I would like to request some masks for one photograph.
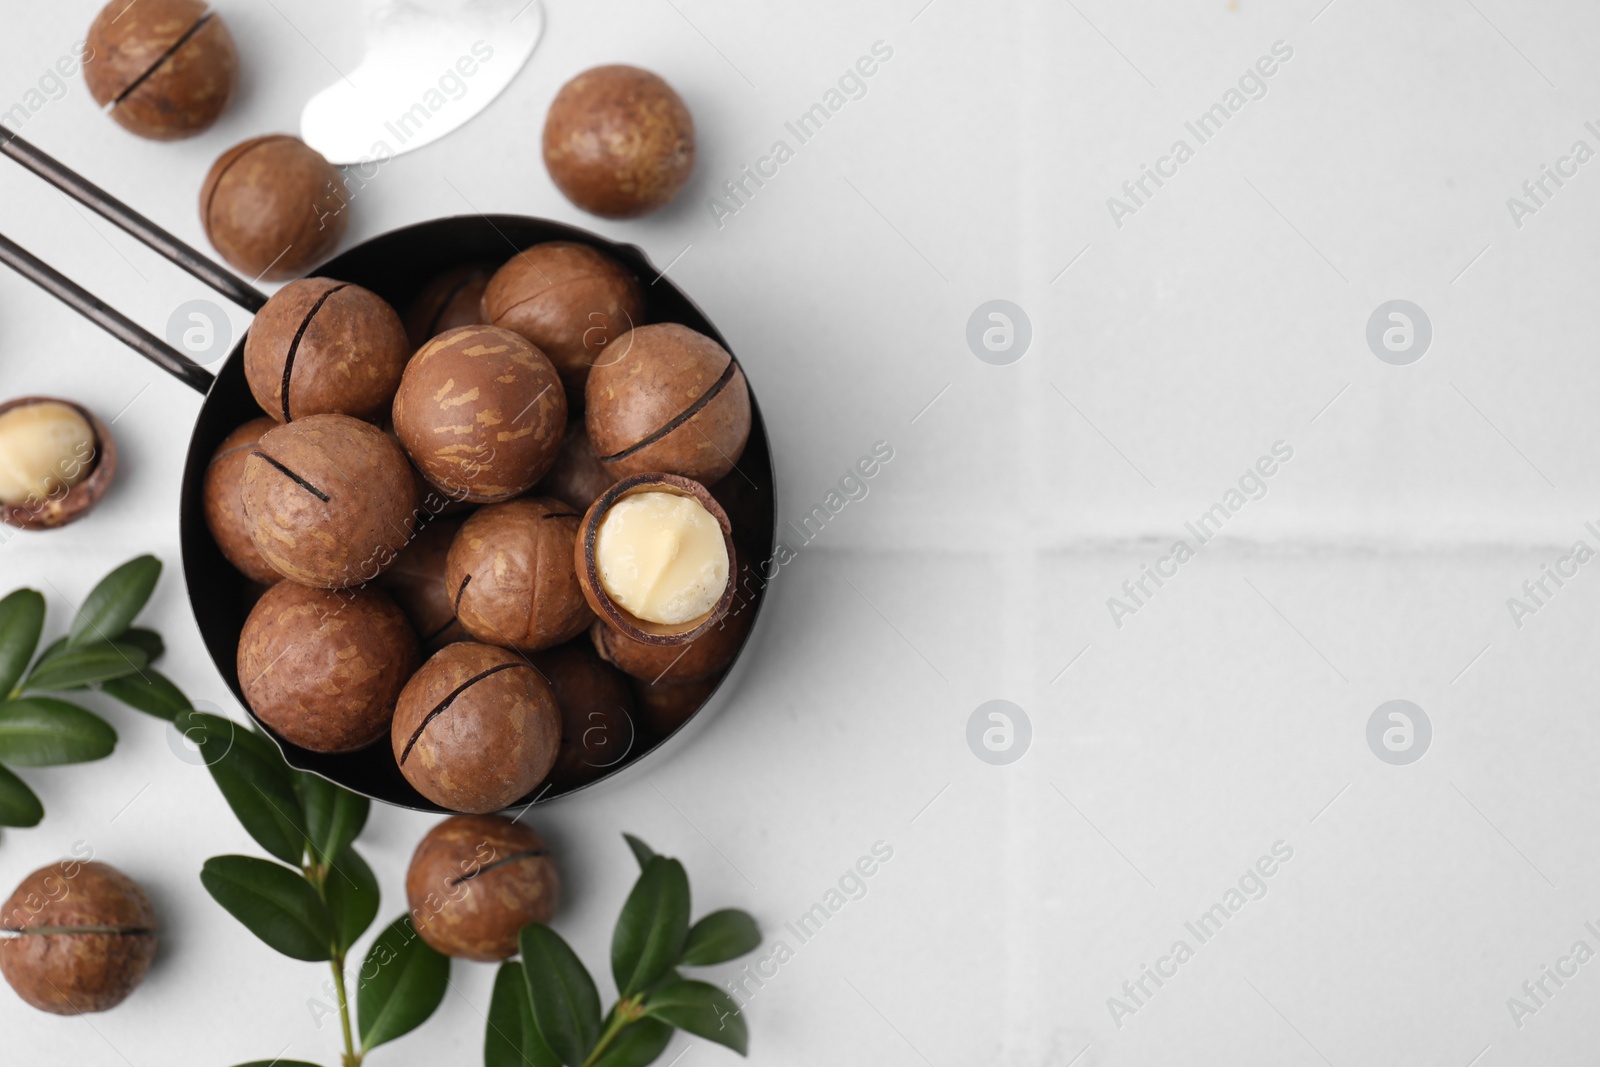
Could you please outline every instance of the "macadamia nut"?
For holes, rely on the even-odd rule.
[[[643,492],[619,499],[605,514],[598,527],[595,544],[595,558],[603,588],[618,604],[640,619],[661,624],[684,624],[711,611],[718,603],[728,582],[729,558],[720,524],[697,500],[688,496],[663,492]]]
[[[78,484],[88,473],[88,461],[95,452],[95,434],[87,419],[72,407],[59,402],[47,401],[13,408],[0,415],[0,503],[18,505],[34,500],[42,500]]]

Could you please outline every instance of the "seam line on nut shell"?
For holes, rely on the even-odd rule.
[[[261,458],[281,473],[325,503],[330,502],[331,497],[311,483],[291,470],[285,465],[258,449],[251,454]]]
[[[202,221],[208,225],[214,200],[226,176],[247,156],[269,143],[296,139],[288,135],[276,134],[259,138],[233,159],[217,174],[206,201]]]
[[[285,423],[292,421],[290,413],[290,395],[291,377],[299,347],[312,321],[331,296],[347,287],[349,283],[341,283],[328,290],[319,297],[300,324],[286,354],[281,386],[281,404]]]
[[[433,720],[450,706],[452,702],[468,689],[479,682],[495,674],[508,670],[523,667],[531,668],[528,663],[503,663],[487,670],[465,681],[450,693],[423,718],[405,747],[399,761],[403,764],[427,727]]]
[[[454,609],[456,617],[459,618],[461,600],[467,587],[472,579],[472,575],[468,573],[465,577],[456,595],[454,603]]]
[[[687,408],[654,432],[629,447],[611,455],[599,457],[603,463],[623,459],[658,441],[685,423],[704,408],[725,389],[738,369],[737,360],[730,359],[729,364],[715,384]]]
[[[474,872],[451,879],[448,884],[458,886],[491,871],[525,859],[550,856],[549,850],[540,848],[521,851],[492,862],[479,868]]]
[[[192,26],[147,69],[141,74],[127,87],[113,99],[107,110],[114,109],[148,80],[158,70],[164,65],[195,36],[199,33],[212,18],[214,13],[208,11]]]

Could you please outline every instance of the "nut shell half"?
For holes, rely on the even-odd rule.
[[[405,880],[408,903],[415,929],[429,945],[448,956],[490,962],[507,959],[517,953],[520,930],[530,922],[549,923],[558,905],[561,880],[544,840],[531,828],[500,815],[457,815],[440,822],[423,837],[412,857]]]
[[[391,741],[395,758],[405,778],[429,800],[455,811],[484,814],[500,810],[532,792],[553,767],[560,741],[560,718],[552,691],[538,671],[517,653],[484,644],[462,642],[448,645],[432,656],[411,678],[401,693],[392,728]]]
[[[89,460],[94,466],[83,479],[64,493],[57,493],[42,501],[11,505],[0,503],[0,522],[13,527],[29,530],[51,529],[66,525],[84,516],[105,494],[113,482],[117,468],[117,449],[108,428],[87,408],[72,401],[53,397],[34,396],[13,399],[0,404],[0,415],[15,408],[41,403],[59,403],[74,409],[88,422],[95,439],[95,455]]]
[[[337,592],[282,581],[263,594],[248,616],[240,636],[237,657],[238,682],[251,709],[263,723],[295,745],[321,753],[354,751],[379,739],[388,730],[400,692],[418,662],[417,640],[405,615],[387,595],[371,587]]]
[[[574,562],[579,586],[591,609],[604,623],[633,641],[648,645],[681,646],[710,631],[728,611],[733,602],[737,560],[730,522],[721,506],[703,485],[690,479],[664,473],[646,473],[627,478],[611,486],[591,505],[583,519],[579,537],[574,547]],[[720,597],[712,609],[695,619],[677,625],[652,622],[635,616],[611,597],[601,580],[595,556],[595,543],[601,525],[610,509],[619,501],[629,496],[649,491],[693,498],[715,519],[722,533],[729,564],[729,578]]]
[[[39,1010],[61,1015],[106,1011],[120,1003],[140,984],[151,966],[157,948],[155,912],[141,886],[107,863],[65,860],[29,874],[6,902],[0,920],[0,931],[18,936],[0,937],[0,973],[23,1000]]]
[[[736,360],[715,340],[677,323],[640,326],[610,343],[605,358],[594,366],[587,381],[585,417],[589,438],[601,463],[616,479],[650,471],[664,471],[711,484],[729,474],[740,459],[752,428],[748,385]]]
[[[601,658],[624,672],[646,683],[672,683],[698,681],[714,676],[729,666],[737,656],[750,630],[754,617],[753,606],[742,599],[737,606],[710,629],[683,647],[639,642],[598,620],[590,629],[591,641]]]

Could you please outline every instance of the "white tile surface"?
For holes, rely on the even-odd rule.
[[[895,856],[751,1003],[754,1064],[1576,1064],[1600,1036],[1600,963],[1590,963],[1519,1030],[1505,1002],[1600,920],[1593,633],[1600,620],[1600,563],[1589,565],[1519,630],[1504,602],[1600,517],[1593,309],[1600,161],[1590,163],[1519,229],[1504,202],[1600,121],[1600,8],[1573,0],[1128,2],[735,4],[549,0],[549,30],[531,66],[487,114],[451,138],[390,164],[356,203],[351,242],[418,220],[476,210],[547,215],[642,245],[691,293],[730,339],[763,403],[778,459],[783,519],[800,515],[876,440],[892,442],[896,458],[777,582],[735,708],[649,778],[540,813],[570,888],[558,925],[599,973],[633,863],[616,835],[630,829],[688,862],[699,907],[747,906],[774,939],[880,839]],[[307,1012],[325,970],[275,956],[209,900],[195,875],[207,855],[255,851],[201,771],[175,760],[155,723],[108,705],[123,742],[104,765],[27,773],[50,811],[43,826],[0,839],[0,888],[83,840],[150,887],[167,929],[157,969],[126,1006],[90,1021],[47,1018],[0,994],[4,1063],[227,1064],[276,1055],[333,1063],[338,1039]],[[168,637],[166,669],[195,698],[227,703],[182,593],[175,512],[195,397],[15,277],[0,274],[0,394],[65,393],[118,420],[122,482],[89,522],[0,547],[0,587],[38,585],[59,622],[102,572],[137,551],[156,551],[170,567],[147,618]],[[139,142],[96,113],[80,81],[28,122],[24,134],[197,246],[196,193],[212,158],[245,136],[294,127],[301,102],[358,57],[353,4],[221,1],[248,62],[244,96],[215,130],[177,146]],[[683,91],[701,128],[698,176],[677,205],[653,219],[617,225],[583,217],[556,195],[539,160],[538,131],[553,91],[579,68],[613,60],[653,67]],[[0,227],[156,331],[197,285],[14,168],[0,165]],[[1120,629],[1104,603],[1280,439],[1296,450],[1268,491]],[[740,212],[717,227],[707,201],[880,39],[894,57]],[[1280,839],[1295,852],[1253,901],[1119,1029],[1106,1005]],[[1281,39],[1294,57],[1119,230],[1105,203]],[[0,41],[0,111],[19,98],[92,20],[94,0],[10,6]],[[460,963],[439,1016],[371,1061],[476,1063],[492,969]],[[1363,338],[1373,308],[1399,296],[1425,307],[1436,334],[1426,358],[1407,368],[1379,363]],[[1026,308],[1035,341],[1015,366],[981,364],[963,340],[969,313],[996,296]],[[1424,706],[1436,731],[1424,760],[1392,768],[1366,748],[1367,716],[1395,696]],[[993,697],[1025,707],[1035,735],[1020,763],[991,768],[966,748],[968,714]],[[361,839],[395,914],[408,852],[430,819],[384,808]],[[681,1064],[731,1062],[730,1053],[680,1039]]]

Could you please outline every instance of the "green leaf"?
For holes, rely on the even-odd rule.
[[[168,678],[148,666],[142,672],[102,682],[100,686],[102,691],[128,706],[157,718],[172,722],[180,715],[193,710],[188,698]]]
[[[644,1018],[624,1028],[603,1054],[594,1061],[591,1067],[644,1067],[659,1058],[671,1041],[674,1031],[672,1026],[651,1018]]]
[[[67,702],[45,697],[27,697],[0,704],[0,762],[14,766],[35,767],[85,762],[101,759],[111,754],[117,742],[117,734],[111,726],[89,711]]]
[[[3,766],[0,766],[0,826],[24,828],[38,825],[44,814],[42,803],[23,781]]]
[[[361,1046],[364,1052],[406,1034],[426,1021],[442,1001],[448,985],[450,966],[449,959],[429,946],[415,933],[409,915],[404,915],[385,928],[376,938],[360,972],[357,994]]]
[[[224,799],[251,837],[273,856],[298,868],[306,848],[303,813],[290,771],[271,741],[222,717],[198,712],[181,713],[173,725],[192,743],[196,745]]]
[[[299,872],[259,858],[230,855],[208,858],[201,872],[202,883],[213,898],[261,940],[288,957],[313,962],[329,960],[333,939],[332,920],[325,904]]]
[[[501,964],[497,973],[487,1019],[484,1055],[485,1067],[560,1067],[560,1060],[540,1036],[533,1014],[527,983],[521,965],[513,961]]]
[[[597,1040],[601,1025],[600,1000],[592,978],[574,952],[559,935],[543,924],[533,923],[522,928],[519,944],[537,1028],[548,1046],[568,1067],[578,1067]]]
[[[745,1056],[748,1051],[748,1028],[736,1004],[726,992],[706,982],[684,980],[668,985],[653,993],[645,1005],[645,1014],[695,1035],[725,1046]]]
[[[24,673],[28,663],[37,647],[45,616],[45,602],[43,596],[35,590],[24,588],[16,590],[0,600],[0,700],[11,693]]]
[[[729,961],[755,950],[761,943],[761,935],[755,920],[745,912],[735,909],[724,909],[706,915],[691,928],[679,964],[689,966],[706,966]]]
[[[370,867],[355,850],[347,844],[330,867],[324,882],[324,894],[332,917],[336,941],[342,951],[351,947],[372,923],[378,912],[380,897],[378,882]]]
[[[686,873],[678,860],[655,856],[646,863],[619,916],[612,941],[611,958],[613,974],[620,997],[625,998],[651,985],[669,970],[682,956],[689,928],[690,893]]]
[[[118,640],[122,643],[132,645],[145,652],[149,663],[153,663],[163,655],[165,650],[164,642],[160,634],[152,630],[144,628],[133,627],[126,630]]]
[[[346,790],[315,774],[299,772],[293,776],[305,816],[305,826],[313,861],[325,865],[330,857],[336,856],[357,837],[365,825],[370,809],[370,800]]]
[[[656,855],[650,846],[634,835],[623,833],[624,838],[642,870],[649,860]]]
[[[63,646],[42,658],[22,684],[25,691],[61,691],[82,688],[92,684],[137,673],[146,668],[148,661],[146,653],[133,645],[119,642],[101,642],[82,646]]]
[[[128,561],[111,572],[90,592],[76,616],[68,634],[68,645],[83,646],[91,643],[114,641],[126,632],[133,619],[149,600],[161,572],[161,563],[154,556],[144,555]]]

